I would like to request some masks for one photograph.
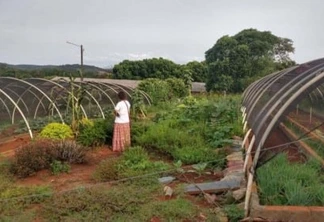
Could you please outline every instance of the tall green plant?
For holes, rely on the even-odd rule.
[[[143,96],[141,92],[137,87],[133,92],[132,95],[132,115],[135,119],[142,118],[146,118],[146,111],[145,104],[143,98]]]
[[[83,118],[81,110],[81,104],[85,94],[85,89],[84,84],[80,83],[81,84],[77,84],[75,79],[77,78],[70,74],[69,79],[69,89],[70,87],[69,96],[69,104],[67,107],[67,112],[70,108],[72,116],[71,127],[76,137],[79,133],[80,121]],[[83,79],[83,74],[81,69],[79,72],[80,79]]]

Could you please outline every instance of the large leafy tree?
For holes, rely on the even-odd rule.
[[[194,82],[205,82],[207,78],[207,67],[206,62],[190,61],[192,62],[188,62],[185,66],[185,70],[186,69],[191,73],[191,77]]]
[[[276,70],[288,67],[296,63],[290,58],[290,54],[294,52],[293,42],[290,39],[278,37],[267,31],[262,32],[255,29],[246,29],[233,36],[229,36],[227,35],[220,38],[213,47],[206,51],[205,56],[208,70],[207,74],[206,89],[210,91],[242,92],[246,86],[256,79]]]
[[[181,65],[175,63],[169,60],[162,58],[153,58],[151,59],[146,59],[137,61],[133,61],[125,60],[118,64],[114,66],[113,71],[113,77],[117,79],[138,79],[155,78],[164,79],[172,77],[178,78],[182,77],[183,71]]]

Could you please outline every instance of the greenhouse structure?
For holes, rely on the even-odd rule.
[[[79,100],[82,115],[87,118],[92,118],[96,117],[105,118],[108,111],[111,111],[118,100],[117,95],[119,91],[123,91],[127,93],[128,97],[131,98],[134,87],[128,85],[127,83],[122,85],[103,80],[92,81],[76,79],[70,81],[70,78],[55,78],[51,80],[47,79],[37,78],[21,79],[10,77],[0,77],[0,119],[3,123],[7,121],[12,124],[18,121],[24,121],[30,136],[33,137],[32,131],[30,127],[29,121],[41,117],[50,117],[55,118],[58,122],[65,123],[71,112],[70,103],[74,101]],[[140,91],[146,103],[150,104],[150,97],[144,92]]]
[[[243,169],[247,178],[247,189],[245,199],[245,210],[248,211],[250,205],[252,185],[255,179],[256,169],[264,164],[278,153],[291,150],[295,148],[299,151],[316,158],[324,164],[324,148],[323,150],[324,136],[324,58],[322,58],[291,67],[281,71],[270,74],[252,83],[244,92],[242,98],[242,106],[243,120],[245,135],[243,142],[246,155]],[[317,140],[320,145],[313,147],[307,145],[307,139]]]

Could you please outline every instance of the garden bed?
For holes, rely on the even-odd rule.
[[[252,191],[250,204],[249,219],[254,219],[257,221],[299,221],[301,222],[306,221],[310,221],[319,222],[323,220],[324,216],[324,207],[318,206],[293,206],[261,205],[258,192],[258,185],[254,182],[252,187]],[[285,146],[284,150],[279,147],[272,150],[272,152],[279,153],[284,151],[287,155],[288,160],[292,162],[292,164],[300,163],[304,163],[306,161],[304,153],[309,153],[308,149],[302,152],[297,150],[295,144],[291,146]],[[281,144],[284,144],[290,141],[289,138],[292,138],[292,135],[286,135],[287,131],[283,131],[278,127],[271,135],[268,139],[265,147],[274,147]],[[248,168],[251,166],[252,160],[251,157],[248,164]],[[249,142],[248,140],[244,147],[247,149]]]

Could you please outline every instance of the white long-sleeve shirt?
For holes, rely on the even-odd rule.
[[[130,104],[127,100],[122,100],[117,103],[115,107],[115,111],[120,115],[115,117],[115,123],[129,123],[129,113],[131,105]]]

